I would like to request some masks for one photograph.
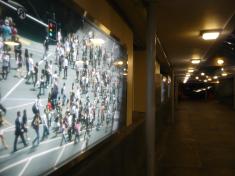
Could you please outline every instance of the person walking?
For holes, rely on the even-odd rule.
[[[24,136],[27,141],[31,140],[30,139],[28,136],[28,123],[27,112],[25,108],[23,111],[23,118],[22,116],[23,123],[23,127],[25,136]]]
[[[68,130],[68,120],[66,116],[62,119],[61,126],[60,128],[62,129],[60,130],[62,134],[62,137],[60,145],[61,147],[63,144],[63,142],[67,143],[66,135]]]
[[[42,141],[46,138],[48,137],[49,133],[49,120],[47,110],[45,107],[44,112],[42,116],[43,131],[43,135],[41,141]]]
[[[39,65],[37,61],[34,67],[34,90],[35,88],[35,87],[38,81],[38,75]]]
[[[68,59],[65,57],[63,64],[65,65],[63,65],[64,67],[64,79],[67,79],[68,65]]]
[[[25,141],[23,133],[24,133],[23,124],[23,119],[22,119],[20,111],[17,112],[17,117],[15,121],[15,134],[14,147],[13,152],[16,152],[17,151],[17,147],[18,137],[20,136],[23,143],[25,147],[27,147],[27,143]]]
[[[2,110],[0,110],[0,136],[1,142],[5,149],[8,149],[8,146],[5,141],[4,136],[4,132],[2,128],[3,128],[3,117]]]
[[[75,144],[80,141],[80,131],[81,125],[79,121],[79,119],[76,120],[75,129],[75,133],[74,144]]]
[[[39,132],[39,127],[42,121],[41,122],[41,118],[39,114],[40,113],[36,113],[34,117],[32,122],[32,126],[36,133],[36,137],[34,139],[32,143],[33,147],[35,144],[36,141],[37,143],[37,147],[39,145],[40,139],[39,141],[40,137]]]
[[[26,77],[27,81],[25,82],[29,83],[29,80],[31,77],[32,81],[33,82],[34,66],[34,62],[32,58],[34,56],[32,55],[34,54],[30,53],[28,61],[29,66],[29,70],[27,75],[27,79]]]
[[[18,77],[19,78],[23,76],[22,71],[23,59],[21,53],[21,51],[18,55],[17,59],[18,65],[18,70],[17,68],[18,74],[17,78]]]
[[[9,67],[10,59],[9,54],[7,54],[6,50],[3,55],[2,66],[2,79],[5,79],[6,81],[9,71]]]
[[[29,70],[29,56],[28,49],[25,49],[24,55],[26,70],[26,76],[28,74]]]
[[[49,47],[49,39],[50,38],[46,37],[43,44],[44,49],[43,60],[46,60],[48,55]]]

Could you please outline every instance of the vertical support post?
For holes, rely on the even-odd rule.
[[[146,36],[147,56],[147,98],[146,121],[145,125],[146,132],[146,136],[147,158],[147,176],[155,176],[155,167],[156,169],[155,162],[155,104],[156,106],[155,99],[155,79],[154,75],[155,71],[156,49],[156,3],[153,1],[148,1],[147,12],[147,32]]]
[[[174,123],[175,117],[174,118],[175,112],[175,77],[174,70],[172,70],[171,75],[171,123]]]
[[[178,105],[179,97],[179,93],[178,95],[179,91],[178,93],[179,89],[179,84],[176,79],[174,84],[175,84],[174,92],[175,96],[175,111],[177,109]]]
[[[235,73],[233,76],[233,109],[235,109]]]

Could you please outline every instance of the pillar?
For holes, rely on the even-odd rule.
[[[175,77],[174,70],[172,70],[171,73],[171,91],[170,89],[171,93],[170,91],[171,97],[170,95],[171,99],[171,118],[170,122],[173,123],[174,123],[175,117],[174,118],[175,112]]]
[[[233,76],[233,109],[235,109],[235,73]]]
[[[155,68],[156,50],[156,2],[152,0],[148,0],[147,3],[147,30],[146,39],[147,69],[147,98],[146,103],[147,101],[146,112],[146,119],[145,123],[146,127],[146,134],[147,164],[147,176],[155,176],[155,80],[154,76],[155,72]]]

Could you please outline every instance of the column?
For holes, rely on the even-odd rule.
[[[235,75],[233,75],[233,109],[235,109]]]
[[[174,118],[175,112],[175,77],[174,70],[172,70],[171,75],[171,121],[169,122],[174,123],[175,117]]]
[[[147,157],[147,176],[155,176],[155,80],[154,76],[155,70],[156,48],[156,2],[152,0],[148,0],[147,3],[147,32],[146,36],[147,66],[147,94],[146,119],[145,123],[146,127],[146,137]]]

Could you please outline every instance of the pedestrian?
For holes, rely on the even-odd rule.
[[[64,65],[64,79],[67,79],[68,65],[68,61],[67,56],[64,60],[63,65],[64,63],[63,67]]]
[[[6,53],[8,52],[4,52],[3,56],[2,65],[2,79],[5,79],[6,81],[9,71],[9,66],[10,58],[9,54]]]
[[[46,60],[48,55],[49,47],[49,39],[50,38],[46,37],[43,44],[44,50],[43,59]]]
[[[75,133],[74,144],[75,144],[80,141],[80,129],[81,125],[79,119],[76,120],[75,129]]]
[[[12,31],[9,25],[9,21],[6,17],[4,24],[1,26],[2,36],[4,41],[10,40],[11,39]]]
[[[60,145],[61,147],[63,144],[63,142],[67,143],[66,134],[67,134],[68,126],[68,118],[67,120],[66,115],[62,120],[60,127],[60,130],[62,134],[62,137]]]
[[[2,128],[3,128],[3,114],[1,110],[0,111],[0,136],[1,142],[5,149],[8,149],[8,146],[5,141],[4,136],[4,132]]]
[[[39,66],[37,61],[34,67],[34,90],[35,88],[35,87],[38,81],[38,74]]]
[[[28,49],[25,49],[24,57],[25,57],[26,73],[30,72],[29,71],[29,56]]]
[[[22,77],[23,76],[22,73],[23,59],[20,51],[18,54],[17,60],[18,64],[18,70],[17,68],[18,74],[17,78],[18,77]]]
[[[20,41],[19,42],[19,38],[17,36],[15,43],[18,44],[14,47],[15,57],[16,62],[18,60],[18,56],[22,53],[21,48],[22,50],[22,45]]]
[[[45,92],[45,81],[46,83],[45,79],[46,75],[45,77],[45,70],[42,70],[42,74],[40,79],[39,82],[39,95],[43,94],[44,96]]]
[[[23,115],[22,119],[23,123],[23,128],[25,136],[25,140],[26,138],[29,142],[28,131],[28,125],[27,112],[25,108],[23,111]]]
[[[38,146],[40,141],[39,142],[40,137],[39,130],[40,124],[42,123],[41,118],[39,114],[40,113],[36,113],[34,117],[32,122],[32,126],[36,133],[36,137],[34,139],[32,143],[33,147],[35,144],[35,142],[37,142],[37,146]]]
[[[34,62],[32,56],[33,58],[33,54],[31,52],[29,55],[29,63],[28,61],[29,65],[29,71],[27,75],[27,79],[26,77],[27,81],[25,82],[29,83],[29,79],[32,79],[32,83],[34,80],[33,81],[34,67]]]
[[[16,152],[17,151],[17,147],[18,137],[20,136],[23,143],[25,147],[27,147],[27,143],[25,141],[23,133],[24,133],[23,124],[23,119],[22,119],[20,111],[17,111],[17,117],[15,121],[15,134],[14,147],[13,152]]]
[[[41,140],[43,141],[44,139],[48,137],[49,133],[49,120],[47,110],[45,107],[44,112],[42,116],[43,131],[43,135]]]

